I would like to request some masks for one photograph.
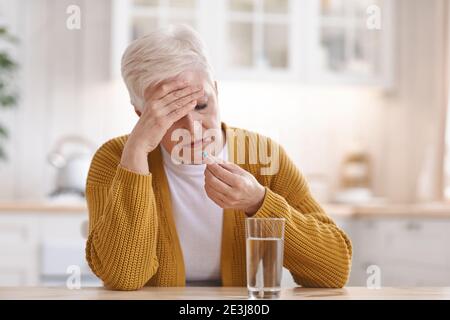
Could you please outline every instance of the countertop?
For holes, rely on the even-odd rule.
[[[64,299],[77,300],[81,299],[102,300],[114,299],[153,300],[169,300],[173,299],[182,300],[247,300],[247,289],[240,287],[164,287],[157,288],[153,287],[146,287],[137,291],[114,291],[99,287],[94,287],[70,290],[64,287],[0,287],[0,300],[9,299]],[[305,288],[297,287],[292,288],[283,289],[281,293],[281,299],[292,300],[316,300],[320,299],[335,300],[361,300],[365,299],[374,300],[387,299],[385,300],[402,299],[412,300],[416,299],[433,300],[450,300],[450,287],[417,287],[411,288],[389,287],[378,289],[370,289],[363,287],[347,287],[340,289]]]
[[[433,218],[450,218],[450,203],[446,202],[438,202],[434,203],[422,203],[400,204],[389,203],[383,204],[323,204],[322,206],[329,215],[333,217],[368,217],[387,218],[404,217]]]
[[[322,204],[323,209],[332,217],[341,218],[370,217],[394,218],[398,217],[441,218],[450,218],[450,203],[441,202],[439,203],[409,204],[394,204],[390,203],[382,204],[336,204],[328,203]],[[11,213],[56,213],[72,213],[87,214],[87,207],[84,201],[75,202],[71,203],[59,202],[31,201],[12,201],[6,202],[0,202],[0,214]]]
[[[62,202],[38,201],[20,201],[16,201],[0,202],[0,213],[41,213],[80,213],[87,214],[87,206],[85,202],[74,202],[66,203]]]

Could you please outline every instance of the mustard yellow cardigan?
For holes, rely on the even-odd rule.
[[[109,141],[99,148],[92,161],[86,185],[86,195],[89,213],[89,234],[86,246],[86,256],[89,266],[108,288],[122,290],[135,290],[145,286],[185,286],[185,275],[183,257],[171,209],[170,194],[159,147],[148,155],[150,175],[142,175],[127,170],[119,165],[121,154],[128,136],[122,136]],[[266,189],[264,201],[254,217],[282,217],[286,219],[284,254],[284,266],[289,270],[297,284],[309,287],[343,287],[347,281],[351,267],[352,245],[346,234],[335,225],[311,195],[304,177],[280,146],[279,151],[279,171],[274,175],[261,175],[260,165],[250,164],[247,156],[244,164],[236,163],[252,174]],[[246,214],[242,211],[225,209],[224,213],[221,252],[221,278],[223,286],[246,286],[245,223]],[[228,127],[223,123],[223,129],[239,134],[245,134],[248,138],[245,145],[246,150],[256,150],[257,142],[264,137],[245,130]],[[236,140],[227,135],[229,155],[236,154]]]

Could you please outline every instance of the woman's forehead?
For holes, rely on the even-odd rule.
[[[203,98],[199,99],[201,103],[206,103],[208,99],[207,96],[211,94],[213,88],[209,80],[209,79],[208,75],[201,71],[195,70],[189,70],[183,72],[176,76],[167,80],[170,81],[174,80],[181,81],[186,81],[189,85],[193,86],[198,85],[203,85],[203,88],[205,92],[205,96]]]
[[[204,84],[204,83],[208,82],[208,77],[204,72],[197,70],[187,70],[174,77],[168,80],[176,80],[185,81],[192,85]]]
[[[176,76],[168,78],[162,81],[157,85],[151,85],[146,89],[146,93],[150,94],[152,92],[156,90],[161,86],[165,84],[169,83],[173,81],[186,81],[189,85],[194,86],[199,85],[203,85],[204,91],[206,96],[212,93],[212,87],[208,76],[204,72],[193,70],[189,70],[181,73]],[[207,96],[206,99],[207,101]]]

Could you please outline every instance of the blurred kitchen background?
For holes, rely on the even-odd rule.
[[[202,34],[208,46],[219,84],[219,102],[224,122],[266,134],[280,141],[307,178],[313,193],[332,217],[352,237],[354,249],[353,267],[349,285],[365,286],[372,272],[379,274],[382,286],[450,286],[450,162],[447,148],[450,137],[447,121],[449,60],[450,3],[444,0],[0,0],[0,203],[0,285],[61,285],[73,272],[72,265],[79,266],[83,285],[99,284],[83,260],[87,229],[87,211],[83,196],[84,183],[92,152],[111,137],[129,133],[137,119],[120,76],[120,58],[128,42],[160,26],[175,23],[188,23]],[[291,280],[285,276],[284,284],[289,285]]]

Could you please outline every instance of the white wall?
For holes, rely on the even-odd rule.
[[[326,176],[334,189],[337,187],[339,165],[345,151],[356,141],[360,141],[371,151],[378,149],[376,138],[378,134],[377,124],[380,123],[382,96],[375,90],[345,87],[323,87],[301,86],[294,84],[266,83],[233,83],[225,82],[220,85],[219,101],[222,106],[222,113],[225,120],[237,126],[248,128],[271,136],[279,140],[304,173],[308,176]]]
[[[441,192],[439,185],[441,178],[440,156],[444,142],[444,117],[446,105],[446,57],[446,42],[447,24],[445,15],[448,2],[444,0],[427,1],[423,0],[400,0],[398,9],[397,22],[399,26],[397,34],[398,70],[398,88],[386,102],[383,112],[383,119],[380,136],[382,140],[383,148],[380,153],[380,172],[384,191],[398,200],[405,201],[437,198]],[[419,192],[420,187],[418,183],[422,172],[425,172],[424,192]]]
[[[0,197],[5,199],[16,198],[39,198],[51,191],[54,171],[46,161],[46,156],[59,138],[64,135],[77,133],[87,136],[94,136],[96,141],[102,135],[106,109],[108,105],[107,93],[104,89],[108,79],[109,55],[109,0],[96,1],[36,0],[1,0],[1,9],[5,7],[20,40],[19,55],[18,59],[21,65],[21,102],[18,108],[7,116],[12,137],[9,143],[9,162],[0,164]],[[80,5],[82,12],[82,21],[81,30],[67,30],[66,25],[66,8],[72,4]]]
[[[297,164],[307,175],[320,174],[326,175],[333,188],[337,187],[338,168],[346,148],[355,140],[363,141],[373,158],[375,192],[398,201],[412,201],[416,199],[416,181],[424,161],[425,149],[430,148],[431,155],[438,154],[440,145],[439,130],[445,93],[443,85],[444,43],[444,0],[398,0],[397,35],[398,86],[396,90],[388,93],[362,87],[329,87],[276,83],[219,82],[219,99],[224,120],[230,124],[262,132],[279,138]],[[10,163],[0,165],[0,199],[24,199],[41,197],[51,190],[54,171],[47,163],[45,157],[59,137],[65,134],[81,133],[98,144],[114,136],[128,132],[136,118],[128,104],[125,88],[120,82],[112,83],[108,81],[109,54],[110,0],[90,0],[0,0],[0,9],[6,5],[22,40],[19,57],[22,64],[23,100],[16,111],[1,115],[10,125],[12,138],[9,142]],[[79,4],[82,10],[82,28],[76,32],[65,29],[66,7],[70,4]],[[434,186],[438,180],[438,156],[434,156],[426,175]],[[431,198],[438,194],[437,190],[432,190]]]

